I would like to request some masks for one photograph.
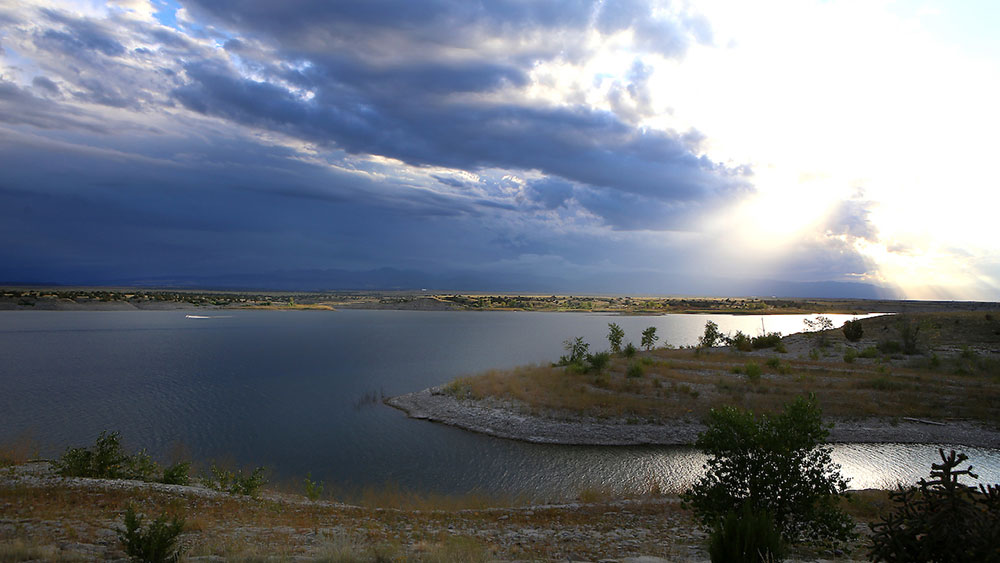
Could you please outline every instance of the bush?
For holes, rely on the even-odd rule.
[[[750,411],[728,406],[710,411],[706,431],[699,435],[696,446],[709,456],[705,474],[682,497],[683,504],[706,526],[713,526],[730,512],[746,507],[756,513],[769,513],[785,542],[795,542],[805,540],[847,540],[853,536],[853,521],[837,507],[837,499],[846,489],[846,482],[831,459],[831,448],[822,444],[828,433],[813,395],[807,399],[800,397],[785,406],[781,414],[756,416]]]
[[[623,329],[616,323],[609,323],[608,325],[609,329],[608,338],[611,350],[612,353],[619,354],[622,350],[622,344],[625,333]]]
[[[774,332],[754,337],[751,342],[753,349],[762,349],[775,347],[781,343],[781,332]]]
[[[211,469],[211,476],[207,478],[207,483],[210,488],[234,495],[243,495],[256,498],[259,494],[266,481],[264,477],[265,468],[257,467],[248,475],[244,476],[242,470],[234,472],[229,470],[223,470],[212,464]]]
[[[573,364],[577,364],[581,365],[587,355],[589,349],[589,345],[583,341],[582,336],[577,338],[564,341],[564,347],[570,354],[560,357],[559,365],[565,366]]]
[[[118,532],[118,537],[126,554],[133,560],[148,563],[173,562],[178,561],[180,554],[177,544],[178,536],[182,533],[184,526],[184,521],[176,517],[168,518],[166,514],[162,514],[143,528],[143,518],[135,513],[134,508],[129,504],[124,516],[124,530]]]
[[[776,369],[780,369],[781,365],[780,359],[775,357],[771,357],[767,359],[766,364],[769,368]]]
[[[760,380],[762,373],[761,367],[755,362],[747,362],[742,369],[744,374],[750,382],[757,382]]]
[[[844,362],[849,363],[853,363],[855,359],[856,359],[858,355],[857,351],[853,348],[848,347],[845,351],[843,358]]]
[[[659,337],[656,333],[656,327],[648,327],[647,329],[643,330],[642,334],[641,345],[648,351],[652,350],[655,344]]]
[[[739,511],[731,511],[713,528],[709,540],[709,553],[712,563],[748,563],[777,562],[783,560],[785,548],[780,534],[776,529],[773,519],[765,512],[755,512],[749,504],[745,504]]]
[[[707,321],[705,325],[704,334],[699,338],[699,347],[714,347],[724,340],[724,336],[720,331],[717,324],[712,321]]]
[[[637,352],[636,348],[630,341],[624,348],[622,353],[626,358],[630,358],[634,357]]]
[[[1000,561],[1000,485],[979,485],[978,489],[958,483],[959,477],[965,476],[976,479],[971,467],[959,471],[957,467],[968,459],[966,455],[953,450],[947,455],[939,448],[942,463],[932,463],[931,480],[921,479],[915,488],[900,488],[889,495],[896,509],[871,526],[873,534],[869,555],[873,561],[899,562],[922,561],[954,562],[975,561]]]
[[[863,336],[864,331],[861,322],[857,318],[852,320],[846,321],[842,327],[843,332],[848,341],[853,342],[859,341]]]
[[[318,483],[311,480],[311,473],[306,476],[304,480],[305,495],[308,499],[314,501],[318,500],[322,495],[324,488],[324,484],[321,482]]]
[[[59,461],[54,464],[61,476],[112,479],[125,479],[152,480],[158,468],[144,449],[131,456],[124,453],[121,446],[119,432],[111,432],[103,431],[98,437],[93,448],[68,448]]]
[[[642,365],[638,363],[633,363],[628,366],[625,376],[628,378],[636,378],[644,376],[644,369]]]
[[[606,368],[610,361],[611,357],[609,352],[605,351],[587,355],[586,358],[590,371],[599,374]]]
[[[889,355],[896,354],[900,353],[903,349],[902,345],[896,341],[886,340],[878,341],[877,348],[878,351]]]
[[[879,351],[877,347],[873,346],[870,346],[865,348],[859,352],[858,357],[868,359],[873,359],[878,357]]]
[[[735,347],[737,350],[747,352],[753,349],[751,338],[741,331],[737,331],[734,336],[727,338],[726,340],[729,345]]]
[[[164,469],[161,482],[165,484],[186,485],[190,483],[189,473],[191,464],[185,460],[172,465]]]

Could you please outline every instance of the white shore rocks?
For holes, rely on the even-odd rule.
[[[578,445],[692,445],[705,426],[696,420],[677,420],[666,424],[630,423],[625,421],[590,418],[561,419],[525,414],[512,405],[495,400],[477,401],[457,398],[438,387],[385,399],[385,403],[403,411],[412,418],[429,420],[492,436],[535,443]],[[887,418],[853,420],[835,420],[829,439],[830,443],[932,443],[995,448],[1000,448],[1000,432],[969,421],[936,421],[920,422]]]

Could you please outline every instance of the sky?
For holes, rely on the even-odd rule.
[[[464,0],[370,0],[365,2],[234,0],[23,1],[0,4],[0,282],[191,284],[322,287],[434,287],[439,289],[666,294],[813,293],[1000,301],[1000,184],[994,171],[1000,126],[1000,6],[991,1],[828,1]]]

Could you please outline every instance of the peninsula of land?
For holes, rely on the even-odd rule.
[[[702,421],[711,409],[731,405],[762,412],[775,411],[795,396],[814,392],[831,426],[829,441],[867,443],[943,443],[979,447],[1000,448],[1000,313],[929,313],[902,316],[881,316],[860,320],[864,335],[851,343],[840,329],[790,335],[755,350],[751,338],[736,345],[682,349],[663,349],[614,355],[603,369],[579,365],[530,366],[458,379],[447,385],[390,398],[385,403],[416,417],[498,437],[540,443],[591,445],[691,445],[704,428]]]

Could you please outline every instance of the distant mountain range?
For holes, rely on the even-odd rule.
[[[388,291],[425,290],[441,292],[493,292],[516,293],[668,295],[790,297],[805,298],[898,299],[904,297],[893,289],[873,284],[854,282],[822,281],[804,282],[667,275],[655,272],[628,272],[606,273],[579,279],[560,278],[510,273],[453,272],[437,273],[389,268],[359,271],[328,269],[281,270],[262,273],[231,274],[206,276],[186,275],[138,278],[47,280],[5,282],[6,285],[114,286],[191,289],[305,291],[359,290],[370,291]]]

